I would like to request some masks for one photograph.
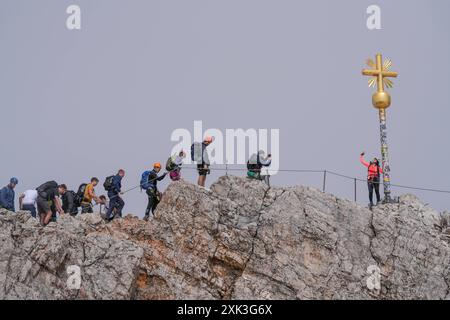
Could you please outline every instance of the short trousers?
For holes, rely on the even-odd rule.
[[[209,166],[205,166],[204,164],[198,164],[197,167],[198,172],[200,176],[205,176],[211,173],[210,172]]]
[[[38,198],[36,202],[37,204],[38,213],[41,214],[48,213],[46,212],[51,211],[52,201],[46,201],[48,200]]]

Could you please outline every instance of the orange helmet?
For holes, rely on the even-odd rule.
[[[210,136],[206,136],[204,140],[204,142],[211,143],[214,141],[214,137]]]
[[[155,162],[157,163],[154,163],[153,167],[155,168],[159,168],[160,169],[161,168],[161,164],[159,162]]]

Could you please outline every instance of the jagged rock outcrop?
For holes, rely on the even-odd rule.
[[[343,200],[308,187],[270,188],[260,182],[229,176],[220,179],[209,191],[185,182],[172,183],[165,193],[154,218],[148,223],[131,216],[105,224],[97,213],[75,217],[64,216],[43,229],[28,213],[12,213],[0,210],[0,299],[7,299],[448,299],[450,280],[450,213],[436,213],[412,195],[401,196],[400,203],[378,206],[371,211],[348,200]],[[79,290],[67,287],[68,266],[79,266],[81,273],[81,286]],[[367,287],[369,266],[380,269],[380,289]]]

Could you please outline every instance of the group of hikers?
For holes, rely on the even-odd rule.
[[[95,177],[91,178],[90,183],[84,183],[80,185],[77,191],[69,190],[65,184],[59,184],[53,180],[44,183],[35,189],[23,192],[19,197],[20,210],[29,211],[32,216],[40,220],[41,225],[45,226],[52,221],[56,221],[56,213],[76,216],[81,209],[81,214],[88,213],[93,213],[93,202],[100,206],[100,214],[102,205],[105,209],[104,219],[109,221],[122,216],[122,211],[125,205],[123,198],[122,181],[125,175],[125,170],[121,169],[116,174],[106,177],[103,186],[108,195],[97,196],[95,190],[100,180]],[[159,191],[157,184],[168,175],[172,181],[179,181],[181,177],[181,170],[186,155],[186,151],[182,150],[168,158],[165,167],[166,171],[161,174],[162,167],[160,162],[153,163],[153,169],[144,171],[141,176],[140,185],[141,190],[145,190],[148,200],[144,218],[146,222],[154,212],[161,200],[162,195]],[[197,164],[198,178],[198,186],[205,188],[206,178],[210,173],[210,162],[208,157],[207,148],[214,141],[214,137],[208,136],[201,142],[194,142],[191,147],[191,160]],[[383,172],[378,159],[374,158],[371,162],[364,161],[364,151],[360,156],[360,161],[368,170],[367,178],[369,191],[370,207],[374,206],[373,195],[375,190],[377,206],[381,200],[379,190],[380,176]],[[261,180],[269,185],[269,175],[262,174],[262,167],[270,167],[272,159],[271,153],[266,156],[265,151],[261,150],[251,156],[247,163],[247,176],[251,179]],[[19,182],[17,178],[13,177],[8,185],[0,190],[0,207],[15,212],[15,188]]]
[[[123,198],[122,181],[125,175],[125,170],[121,169],[114,175],[108,176],[102,185],[107,193],[107,198],[105,195],[97,196],[95,190],[100,181],[97,177],[91,178],[90,183],[84,183],[80,185],[77,191],[69,190],[65,184],[59,184],[55,181],[47,181],[35,189],[24,191],[19,197],[19,209],[30,212],[33,217],[39,219],[41,225],[45,226],[57,218],[57,213],[76,216],[81,209],[81,214],[93,213],[93,202],[100,207],[100,214],[102,205],[105,209],[104,220],[109,221],[122,216],[122,211],[125,205]],[[185,151],[181,150],[167,159],[165,170],[161,175],[162,165],[158,162],[154,163],[152,169],[144,171],[141,176],[140,185],[141,190],[145,190],[148,199],[148,203],[144,217],[147,222],[161,200],[161,195],[156,184],[167,176],[173,181],[179,181],[181,177],[181,171],[184,160],[187,156]],[[208,157],[207,148],[214,141],[214,137],[208,136],[201,142],[194,142],[191,147],[191,160],[197,163],[198,179],[198,186],[205,188],[206,178],[210,173],[210,162]],[[268,176],[261,173],[263,167],[268,167],[271,163],[271,155],[266,155],[262,150],[251,156],[247,163],[247,177],[268,182]],[[0,190],[0,207],[15,212],[15,188],[19,182],[15,177],[10,179],[10,183]]]

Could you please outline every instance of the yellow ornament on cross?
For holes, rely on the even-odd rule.
[[[372,100],[373,106],[378,109],[385,109],[389,107],[391,103],[391,98],[388,92],[384,91],[384,86],[391,88],[393,87],[393,83],[389,78],[393,77],[394,79],[398,76],[397,72],[390,71],[392,64],[391,60],[388,59],[382,62],[382,55],[377,53],[376,58],[376,63],[371,59],[367,59],[367,65],[373,69],[364,69],[362,72],[363,75],[372,77],[369,81],[369,87],[373,87],[377,84],[377,92],[373,95]]]

